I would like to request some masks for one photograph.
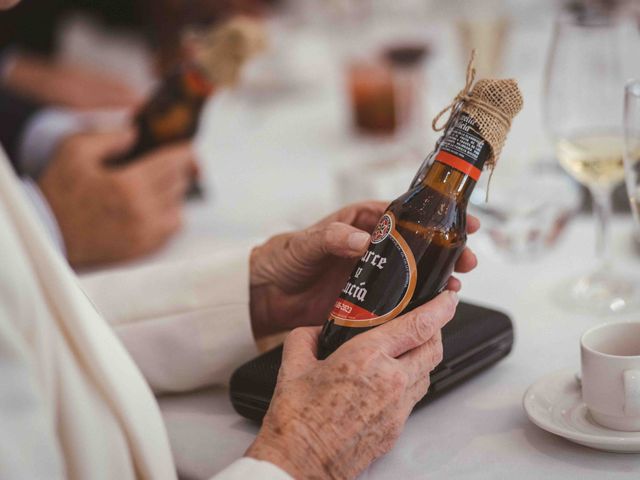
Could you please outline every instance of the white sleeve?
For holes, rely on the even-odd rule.
[[[294,480],[291,476],[278,467],[268,462],[261,461],[247,457],[243,457],[235,462],[212,478],[212,480],[244,480],[249,479],[272,480]]]
[[[23,336],[15,326],[20,310],[10,307],[15,304],[15,296],[10,296],[15,291],[0,284],[0,460],[0,478],[16,480],[41,479],[65,479],[63,456],[56,434],[56,422],[39,381],[41,374],[37,369],[36,363]]]
[[[33,180],[24,177],[20,179],[24,193],[26,194],[38,216],[39,219],[44,226],[50,238],[63,256],[66,256],[66,251],[62,234],[59,227],[57,220],[51,209],[47,200],[40,189]]]
[[[234,368],[256,355],[257,351],[252,331],[249,310],[249,251],[243,250],[228,250],[186,261],[158,264],[88,275],[81,278],[82,287],[98,309],[112,326],[156,393],[186,391],[217,383],[226,383]]]

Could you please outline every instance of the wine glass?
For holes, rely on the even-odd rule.
[[[624,118],[624,130],[625,144],[624,161],[626,185],[633,215],[636,222],[636,227],[640,227],[640,80],[630,80],[625,87]],[[636,228],[636,238],[640,238],[640,231]]]
[[[544,109],[546,125],[555,144],[557,157],[562,167],[575,179],[589,189],[592,197],[597,227],[596,247],[599,264],[596,269],[571,283],[566,291],[560,292],[565,304],[576,310],[595,312],[616,312],[627,309],[635,294],[633,284],[611,268],[609,245],[609,222],[612,215],[611,200],[613,188],[624,180],[623,153],[623,102],[620,94],[623,84],[620,56],[620,22],[615,16],[603,14],[571,14],[567,12],[557,18],[553,39],[547,64],[544,97]]]

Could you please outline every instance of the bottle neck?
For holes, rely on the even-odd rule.
[[[423,184],[443,195],[451,197],[458,203],[466,205],[481,174],[484,165],[491,153],[491,146],[482,136],[474,119],[467,112],[461,111],[455,115],[438,143],[435,158],[425,176]]]
[[[423,185],[432,189],[443,195],[450,197],[457,203],[466,205],[467,204],[477,182],[471,176],[436,160],[429,168],[422,183]]]
[[[185,62],[179,69],[179,74],[182,80],[184,92],[190,97],[203,99],[208,97],[214,92],[215,86],[210,80],[203,69],[194,63]]]

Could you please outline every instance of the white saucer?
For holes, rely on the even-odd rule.
[[[523,399],[523,406],[530,420],[542,429],[565,438],[573,442],[596,449],[611,452],[640,453],[640,432],[624,432],[612,430],[601,426],[594,421],[581,397],[581,389],[576,380],[574,370],[564,370],[544,377],[528,388]]]

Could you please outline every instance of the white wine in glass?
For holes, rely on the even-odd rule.
[[[610,188],[622,182],[624,178],[623,149],[623,138],[620,133],[610,132],[595,132],[575,135],[564,139],[558,139],[555,152],[562,167],[581,183],[596,188]]]
[[[558,161],[567,172],[590,191],[593,202],[596,224],[596,246],[599,263],[591,272],[583,275],[558,292],[564,304],[574,310],[595,313],[627,311],[638,300],[635,286],[612,267],[609,254],[609,222],[612,215],[611,202],[612,190],[625,179],[623,159],[624,148],[622,91],[624,83],[621,66],[622,24],[620,17],[611,12],[586,10],[567,12],[558,17],[546,69],[544,107],[546,125],[555,144]]]

